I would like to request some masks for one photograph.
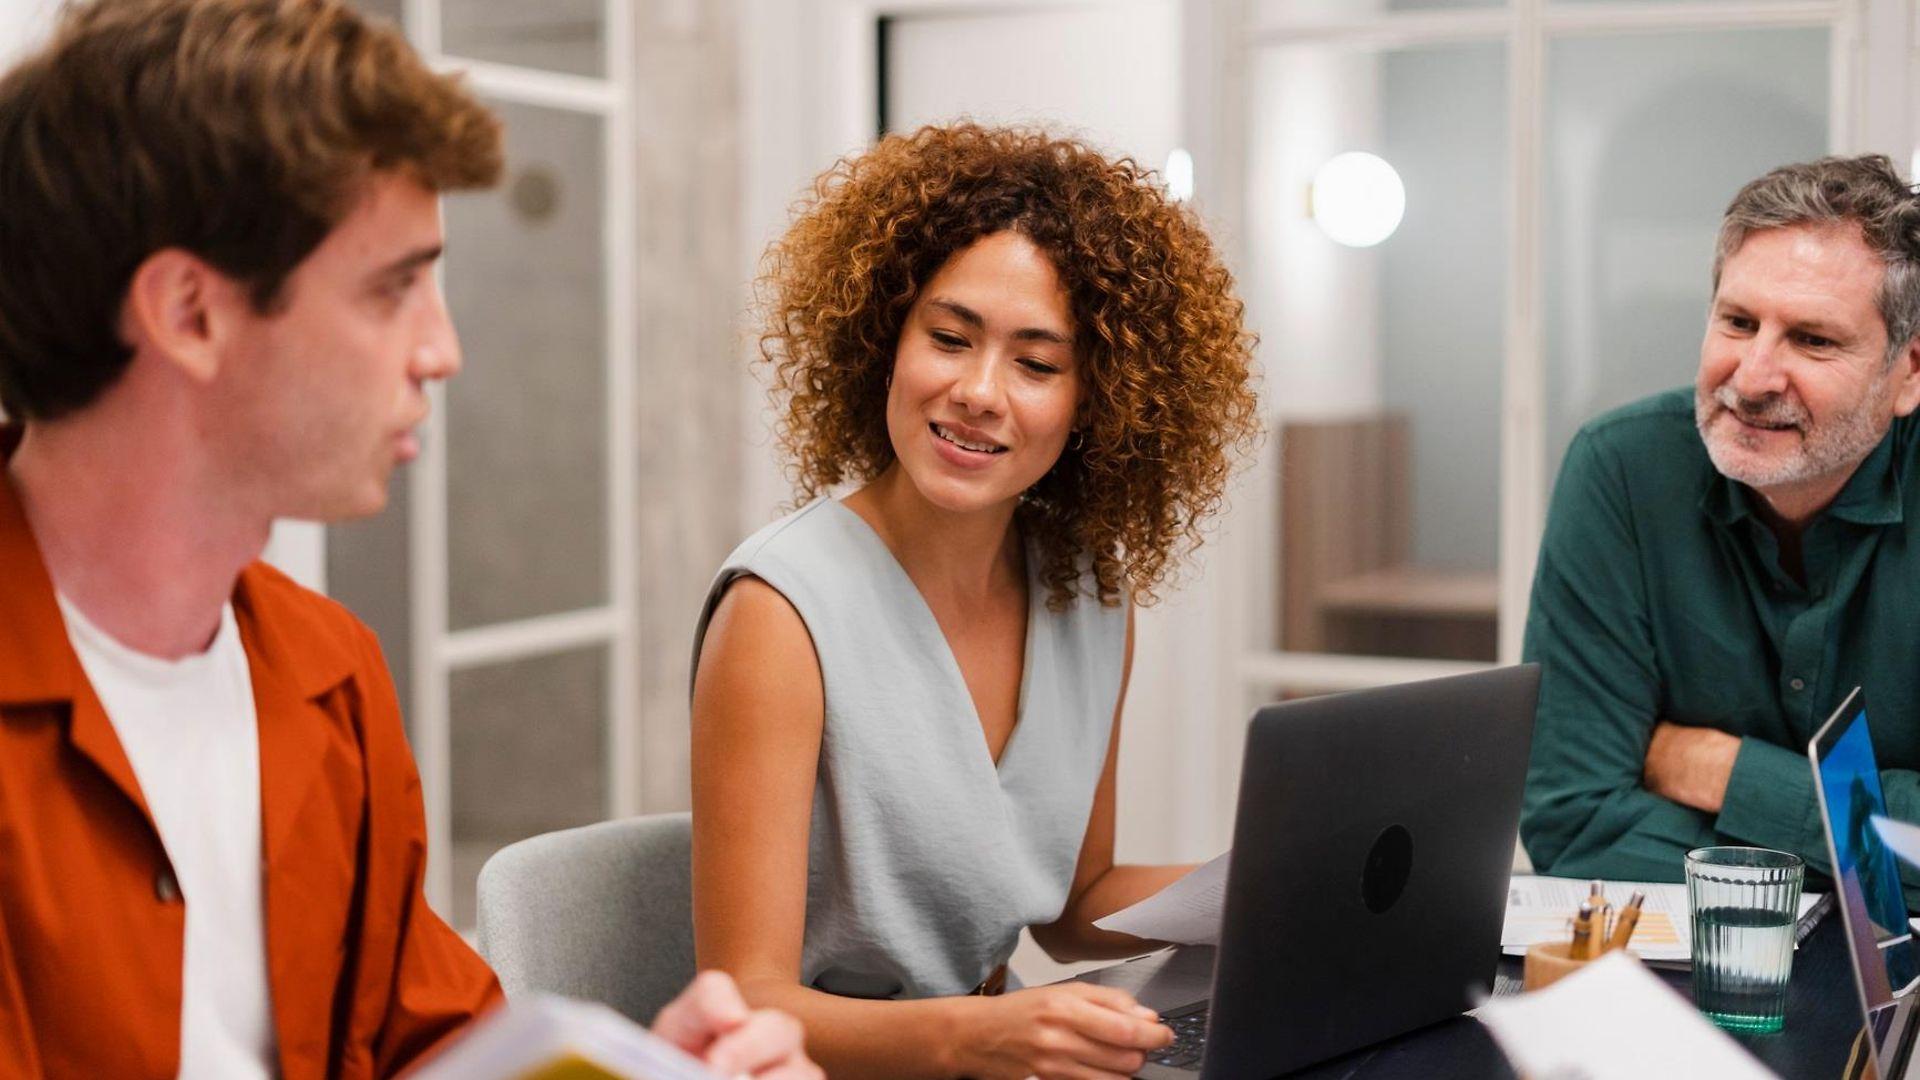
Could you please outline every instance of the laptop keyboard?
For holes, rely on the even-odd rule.
[[[1203,1002],[1162,1015],[1161,1020],[1175,1032],[1175,1041],[1163,1049],[1147,1054],[1147,1061],[1162,1066],[1196,1073],[1200,1071],[1205,1042],[1210,1002]],[[1496,975],[1492,998],[1516,996],[1522,989],[1522,980],[1517,976],[1502,972]]]
[[[1146,1055],[1149,1062],[1186,1071],[1199,1072],[1204,1047],[1208,1016],[1208,1002],[1202,1002],[1164,1015],[1160,1018],[1176,1035],[1175,1041],[1166,1047]]]

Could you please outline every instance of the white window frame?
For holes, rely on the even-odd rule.
[[[421,776],[428,835],[427,899],[443,914],[453,911],[451,680],[458,671],[599,644],[608,650],[605,764],[611,817],[634,815],[641,809],[638,664],[637,314],[637,180],[634,156],[634,10],[630,0],[602,0],[607,76],[592,78],[445,55],[441,50],[442,0],[404,0],[404,25],[413,44],[435,69],[464,72],[474,92],[499,101],[581,113],[603,119],[603,267],[606,355],[605,540],[608,557],[608,591],[605,604],[462,630],[450,630],[449,589],[448,447],[445,422],[427,424],[422,454],[408,470],[409,508],[411,699],[407,705],[414,752]],[[427,390],[437,417],[446,417],[445,387],[435,382]]]

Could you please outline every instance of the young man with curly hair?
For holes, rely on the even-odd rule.
[[[52,43],[0,79],[0,401],[13,424],[0,428],[0,1072],[5,1077],[365,1077],[394,1075],[501,996],[491,971],[425,904],[422,800],[391,683],[374,636],[344,610],[256,561],[276,517],[338,520],[379,510],[394,466],[416,455],[427,383],[458,371],[460,351],[431,269],[442,248],[438,192],[492,184],[500,169],[499,123],[452,79],[429,71],[393,28],[369,25],[336,0],[99,0],[67,7]],[[709,975],[660,1017],[662,1031],[731,1073],[814,1078],[791,1019],[749,1012],[728,979]]]
[[[1200,224],[1135,165],[1041,133],[961,125],[892,138],[833,169],[769,260],[766,354],[785,405],[783,437],[803,498],[823,496],[741,544],[718,574],[696,640],[693,709],[695,933],[700,962],[733,973],[750,1001],[791,1011],[807,1024],[811,1050],[836,1076],[1023,1078],[1128,1076],[1172,1034],[1121,990],[1078,984],[999,993],[1020,930],[1062,959],[1125,955],[1143,943],[1094,928],[1093,920],[1156,892],[1190,867],[1116,865],[1113,852],[1119,720],[1131,654],[1133,602],[1148,602],[1219,501],[1232,456],[1256,428],[1241,305]]]

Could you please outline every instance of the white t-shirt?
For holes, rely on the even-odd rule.
[[[206,652],[172,662],[131,650],[97,628],[62,595],[57,597],[71,643],[125,750],[173,868],[186,909],[180,1077],[265,1078],[278,1073],[266,960],[263,915],[263,861],[257,720],[247,659],[230,604],[224,606],[216,637]]]

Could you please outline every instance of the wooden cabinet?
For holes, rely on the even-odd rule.
[[[1281,648],[1287,651],[1464,660],[1494,660],[1497,647],[1498,578],[1495,572],[1422,567],[1414,561],[1410,510],[1409,421],[1403,414],[1381,414],[1352,419],[1286,422],[1281,426],[1280,569]]]

